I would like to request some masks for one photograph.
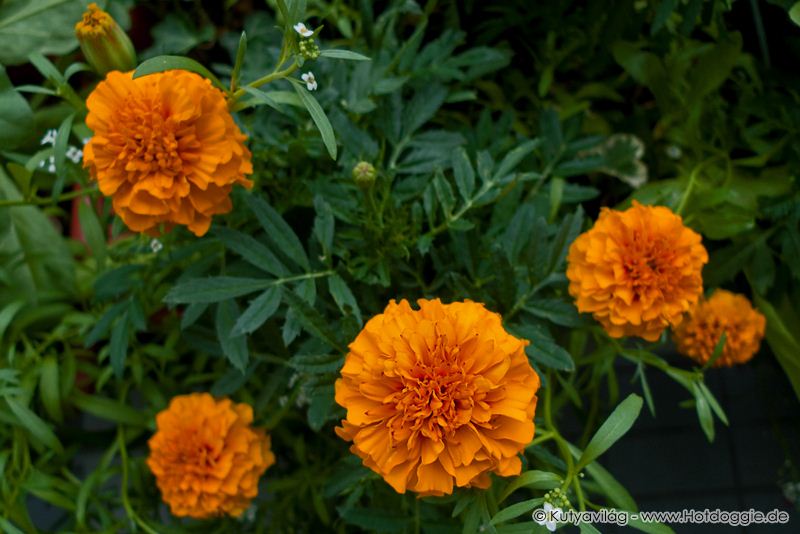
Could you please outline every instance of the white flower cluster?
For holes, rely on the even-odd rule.
[[[317,82],[312,71],[310,71],[301,75],[302,80],[306,83],[307,90],[312,91],[317,90],[318,86]],[[314,32],[303,23],[299,22],[293,26],[294,30],[301,36],[305,38],[312,37]]]
[[[70,145],[67,148],[65,154],[66,158],[77,164],[81,163],[83,156],[83,151],[79,148]],[[42,138],[40,144],[54,146],[57,138],[57,130],[53,129],[49,129]],[[50,157],[40,162],[39,167],[44,169],[51,174],[56,172],[54,155],[51,155]],[[90,140],[87,138],[82,140],[84,145]]]

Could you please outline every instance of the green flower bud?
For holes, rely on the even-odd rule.
[[[90,3],[81,20],[75,26],[75,33],[86,60],[98,73],[102,75],[115,70],[126,72],[134,69],[136,65],[136,54],[132,43],[127,35],[110,15],[98,7],[95,3]]]
[[[319,47],[313,38],[306,39],[301,39],[299,42],[299,49],[301,54],[305,59],[310,60],[314,60],[320,56],[320,51]]]
[[[365,190],[371,188],[375,181],[377,173],[375,167],[367,161],[361,161],[353,168],[352,175],[354,180],[359,187]]]

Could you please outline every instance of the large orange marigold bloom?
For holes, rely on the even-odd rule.
[[[726,339],[722,352],[712,365],[716,367],[727,366],[747,362],[758,352],[761,340],[765,334],[766,319],[759,311],[753,308],[750,302],[745,296],[718,289],[706,300],[702,300],[690,313],[689,317],[673,330],[673,336],[679,351],[701,364],[708,362],[724,332]]]
[[[530,365],[524,352],[527,341],[515,338],[504,330],[500,316],[487,310],[482,304],[469,301],[444,304],[439,300],[420,299],[419,310],[413,310],[407,301],[391,301],[383,313],[372,318],[351,345],[335,389],[336,402],[347,409],[347,417],[335,431],[341,438],[352,442],[351,451],[361,457],[365,465],[381,475],[397,492],[404,493],[407,489],[423,495],[451,494],[454,486],[489,487],[491,471],[503,476],[518,475],[521,468],[519,453],[532,439],[539,378]]]
[[[611,337],[638,336],[650,341],[656,341],[667,326],[679,324],[684,314],[694,306],[702,294],[702,267],[709,260],[700,235],[685,226],[680,217],[664,206],[644,206],[634,201],[632,207],[624,211],[603,208],[592,229],[578,236],[569,249],[567,275],[569,282],[569,293],[574,297],[579,311],[593,314]]]
[[[207,232],[213,215],[229,212],[232,206],[229,196],[232,186],[237,183],[249,188],[253,185],[244,175],[252,173],[251,154],[244,144],[245,138],[228,111],[224,95],[205,78],[189,71],[173,70],[132,79],[132,73],[112,72],[96,87],[87,100],[88,113],[86,124],[95,133],[84,149],[84,163],[104,195],[113,197],[113,207],[131,230],[156,234],[161,223],[168,229],[175,224],[185,225],[199,237]]]
[[[216,400],[208,393],[194,393],[173,398],[168,408],[156,415],[157,431],[149,441],[150,454],[147,463],[154,475],[162,496],[174,515],[206,518],[226,514],[239,517],[257,494],[259,478],[276,459],[270,449],[270,439],[262,430],[251,428],[253,417],[252,408],[246,404],[235,404],[228,399]]]

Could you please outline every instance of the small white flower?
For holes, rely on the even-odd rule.
[[[538,518],[536,514],[534,517],[535,521],[540,525],[544,525],[549,531],[554,532],[557,527],[557,521],[562,513],[562,508],[555,508],[548,502],[546,502],[543,507],[544,514]]]
[[[667,147],[665,153],[666,151],[667,156],[671,158],[676,160],[681,158],[682,154],[682,149],[678,146],[673,144]]]
[[[294,30],[300,35],[305,38],[311,37],[313,35],[313,31],[306,27],[304,23],[299,22],[293,26]]]
[[[50,156],[47,160],[43,161],[40,163],[40,167],[44,167],[46,166],[47,171],[51,173],[55,173],[56,171],[55,160],[54,156]]]
[[[306,83],[306,86],[309,91],[313,91],[317,89],[318,85],[313,73],[309,71],[309,72],[305,73],[301,75],[302,80]]]
[[[151,240],[150,245],[151,250],[153,253],[157,253],[163,249],[163,243],[159,240],[155,238]]]
[[[55,129],[49,129],[44,136],[41,141],[41,145],[45,145],[49,144],[52,145],[55,143],[57,132]]]
[[[243,519],[245,522],[252,523],[255,521],[256,517],[257,505],[251,505],[245,512],[243,515]]]
[[[81,162],[83,156],[83,152],[75,147],[69,146],[66,152],[65,156],[76,164]]]

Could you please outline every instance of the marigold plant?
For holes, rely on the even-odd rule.
[[[244,175],[252,173],[251,154],[244,144],[245,137],[230,115],[224,95],[207,80],[192,72],[173,70],[133,79],[132,73],[112,72],[96,87],[87,100],[88,114],[86,124],[95,133],[84,150],[84,163],[104,195],[113,197],[113,208],[132,231],[157,234],[162,223],[167,229],[176,224],[185,225],[196,235],[203,236],[210,226],[212,216],[230,211],[232,206],[229,196],[232,186],[237,183],[249,188],[253,185]]]
[[[489,487],[491,471],[503,476],[518,475],[522,466],[518,454],[532,440],[539,378],[530,365],[523,351],[528,342],[505,332],[499,315],[472,301],[444,304],[439,300],[419,299],[420,310],[413,310],[406,300],[390,302],[383,313],[372,318],[353,342],[336,385],[336,402],[347,409],[347,417],[336,430],[338,435],[353,443],[351,451],[361,457],[365,465],[378,473],[398,492],[413,491],[423,495],[451,494],[454,486]]]
[[[569,249],[567,275],[569,282],[569,292],[574,298],[579,311],[592,314],[612,337],[638,336],[650,341],[656,341],[667,326],[679,324],[683,316],[698,300],[702,293],[702,267],[709,260],[701,236],[684,225],[680,216],[663,206],[645,206],[634,201],[632,207],[624,211],[603,208],[599,217],[592,229],[578,236]]]
[[[747,362],[758,352],[766,327],[766,319],[759,311],[753,308],[750,302],[745,296],[718,288],[708,299],[701,300],[684,321],[674,329],[674,339],[679,351],[701,364],[707,363],[711,358],[724,332],[726,339],[721,353],[712,364],[715,367],[730,366]]]
[[[270,449],[270,438],[262,430],[251,427],[253,416],[252,408],[246,404],[236,404],[228,399],[216,400],[208,393],[194,393],[173,398],[168,408],[157,415],[157,431],[149,441],[150,455],[146,461],[155,477],[163,498],[175,515],[206,518],[225,514],[239,517],[258,493],[258,480],[267,468],[276,461]]]
[[[753,494],[747,478],[726,471],[759,457],[759,503],[800,503],[800,449],[788,447],[800,427],[800,274],[800,117],[797,111],[800,2],[707,0],[610,2],[268,0],[264,1],[0,0],[0,532],[275,534],[608,531],[603,523],[567,526],[546,512],[657,510],[652,497],[674,509],[692,508],[684,494],[722,497]],[[758,355],[750,364],[722,370],[710,367],[750,356],[763,336]],[[627,525],[655,533],[686,528],[639,521]],[[720,286],[753,299],[721,304]]]

